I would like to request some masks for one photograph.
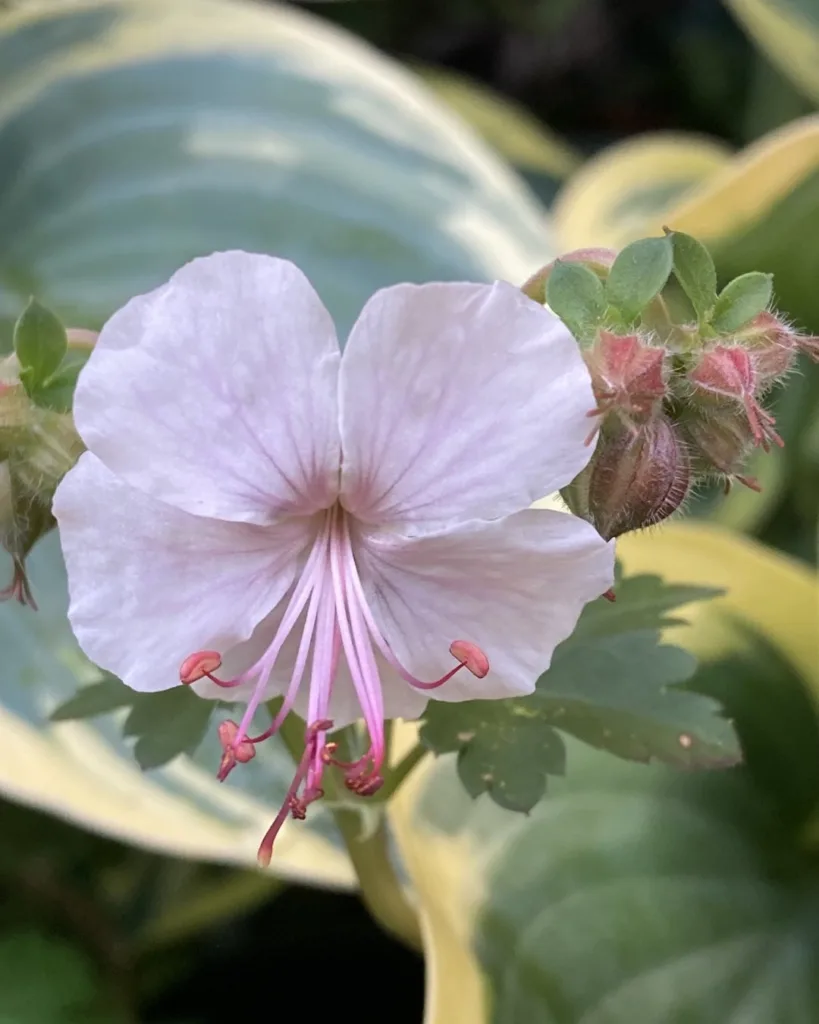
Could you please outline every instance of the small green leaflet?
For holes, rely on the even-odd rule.
[[[32,402],[39,407],[60,413],[67,413],[71,409],[77,378],[91,351],[90,346],[69,347],[65,328],[56,316],[32,297],[16,323],[14,330],[14,347],[20,367],[20,381]]]
[[[123,725],[123,736],[135,739],[134,756],[143,770],[160,767],[182,753],[193,754],[205,736],[211,715],[219,703],[199,698],[188,688],[181,686],[155,693],[139,693],[130,689],[114,676],[107,675],[103,680],[82,688],[71,698],[52,712],[51,720],[55,722],[94,717],[127,707],[130,711]]]
[[[660,641],[660,629],[683,621],[669,613],[678,606],[717,595],[711,588],[666,585],[658,576],[641,575],[618,582],[616,604],[600,599],[586,607],[574,634],[556,649],[550,669],[539,678],[535,694],[521,698],[453,704],[431,701],[425,713],[420,740],[435,753],[457,752],[459,777],[472,797],[487,791],[495,802],[511,810],[527,812],[545,795],[547,776],[565,773],[565,750],[560,731],[572,734],[591,745],[633,761],[655,760],[692,767],[734,764],[741,758],[732,725],[720,715],[720,704],[712,698],[678,688],[695,671],[696,661],[688,652]]]

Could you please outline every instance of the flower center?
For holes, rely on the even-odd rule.
[[[310,661],[308,706],[304,753],[280,810],[259,847],[258,860],[264,866],[269,864],[275,838],[288,815],[303,820],[309,804],[324,795],[321,787],[324,769],[331,764],[342,771],[346,787],[359,796],[370,796],[383,784],[382,770],[385,757],[384,697],[375,654],[376,650],[409,685],[422,690],[436,689],[464,668],[481,679],[489,670],[489,662],[481,649],[468,641],[454,640],[449,649],[457,664],[439,679],[422,682],[402,666],[379,629],[366,598],[355,559],[347,515],[338,504],[327,511],[271,643],[255,664],[230,680],[215,676],[223,660],[217,651],[197,651],[185,659],[180,667],[180,681],[187,686],[205,677],[227,690],[252,682],[253,690],[240,723],[225,721],[218,727],[223,754],[217,777],[223,781],[237,763],[251,761],[257,744],[276,734],[293,707]],[[369,746],[362,758],[349,762],[336,759],[337,744],[326,740],[333,723],[329,711],[341,655],[345,659],[369,737]],[[264,700],[272,672],[286,640],[301,621],[301,638],[282,705],[267,729],[255,736],[247,735],[256,711]]]

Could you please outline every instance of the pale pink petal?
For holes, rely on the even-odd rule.
[[[178,685],[181,662],[194,651],[210,649],[222,652],[245,640],[290,588],[302,553],[313,539],[312,521],[293,519],[268,527],[206,519],[156,501],[118,479],[93,455],[87,452],[59,486],[54,503],[69,580],[71,626],[83,650],[93,662],[116,675],[136,691],[159,691]]]
[[[584,444],[591,426],[587,414],[594,404],[589,375],[574,339],[558,318],[509,284],[439,284],[401,285],[380,291],[368,302],[353,329],[343,356],[340,375],[340,411],[343,455],[342,498],[345,508],[367,523],[426,523],[495,518],[526,508],[534,501],[570,482],[587,463],[593,450]]]
[[[339,444],[337,414],[338,345],[331,317],[302,272],[286,259],[230,251],[192,261],[154,292],[133,299],[107,322],[77,386],[74,413],[80,434],[90,450],[121,478],[143,492],[183,510],[203,516],[264,524],[290,513],[308,514],[331,505],[338,491]]]
[[[554,648],[572,632],[584,605],[607,590],[613,583],[614,545],[603,541],[589,523],[564,513],[529,509],[499,521],[467,523],[454,532],[409,536],[375,530],[361,536],[357,553],[365,586],[372,595],[372,611],[395,655],[414,676],[427,680],[439,678],[455,664],[447,649],[454,639],[476,643],[489,657],[490,673],[481,680],[464,671],[426,695],[434,700],[455,701],[503,697],[531,692],[539,675],[548,668]]]

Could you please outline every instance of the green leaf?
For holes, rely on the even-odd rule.
[[[614,603],[601,598],[587,605],[568,643],[581,644],[587,639],[640,631],[657,631],[686,622],[685,617],[668,614],[676,609],[698,602],[712,599],[725,592],[720,588],[670,583],[659,575],[644,573],[622,578],[618,567]]]
[[[717,301],[717,275],[714,262],[708,250],[700,241],[689,235],[677,231],[670,233],[673,249],[673,269],[676,277],[692,304],[699,320],[704,321],[708,319]]]
[[[31,397],[38,406],[60,413],[66,413],[72,408],[74,392],[79,374],[90,354],[90,349],[86,351],[69,350],[57,371],[33,392]]]
[[[734,764],[740,756],[732,726],[719,714],[720,706],[713,698],[678,688],[694,671],[697,661],[684,650],[659,643],[658,627],[681,621],[666,614],[672,607],[718,594],[709,588],[669,587],[666,595],[658,577],[636,577],[620,582],[615,606],[602,599],[587,606],[575,633],[556,649],[550,668],[540,677],[532,697],[453,704],[432,701],[425,712],[420,740],[437,754],[457,751],[459,776],[470,795],[486,792],[500,805],[511,810],[528,812],[545,793],[547,774],[563,774],[565,753],[554,729],[574,735],[589,744],[631,761],[659,760],[693,767]]]
[[[524,698],[519,700],[465,702],[461,704],[435,703],[428,706],[421,732],[421,741],[437,754],[458,752],[458,775],[469,795],[475,798],[485,792],[499,805],[514,811],[527,812],[541,800],[546,792],[547,775],[564,775],[566,764],[565,745],[559,733],[554,730],[536,700]]]
[[[75,695],[55,709],[50,716],[51,721],[56,722],[93,718],[123,708],[130,708],[122,729],[122,735],[135,740],[134,755],[142,770],[153,769],[166,764],[182,753],[193,754],[202,742],[212,715],[217,706],[216,702],[202,699],[189,689],[181,686],[155,693],[139,693],[132,690],[115,677],[107,675],[102,681],[81,688]]]
[[[673,261],[673,252],[670,240],[666,237],[641,239],[625,247],[615,259],[606,282],[606,295],[608,302],[620,312],[627,321],[633,321],[664,287],[671,272]]]
[[[77,693],[52,711],[49,719],[54,722],[86,719],[109,713],[117,709],[130,706],[134,698],[134,692],[114,676],[106,675],[103,680],[81,688]]]
[[[116,1024],[125,1019],[111,1007],[101,1005],[101,981],[94,967],[82,950],[56,936],[29,929],[0,935],[0,1024],[76,1024],[80,1021]]]
[[[547,303],[569,328],[578,340],[582,340],[591,333],[602,320],[606,311],[606,299],[603,285],[599,277],[591,270],[579,263],[557,260],[548,278],[546,292]]]
[[[31,297],[29,302],[14,326],[14,348],[20,367],[20,378],[28,394],[32,395],[59,367],[67,350],[67,338],[64,326],[52,312]]]
[[[203,699],[186,687],[178,686],[162,692],[147,694],[135,694],[131,710],[123,726],[123,736],[136,739],[134,754],[141,768],[145,770],[162,766],[183,753],[192,755],[201,744],[216,706],[215,702]]]
[[[713,327],[720,332],[730,332],[738,330],[767,308],[771,301],[773,289],[773,275],[752,271],[736,278],[728,283],[718,297],[711,322]]]

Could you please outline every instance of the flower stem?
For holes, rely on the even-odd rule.
[[[323,781],[329,805],[348,852],[359,882],[362,901],[376,921],[389,933],[412,948],[420,949],[422,944],[417,912],[408,897],[406,888],[397,877],[389,851],[389,836],[385,817],[381,814],[375,829],[362,828],[362,812],[367,810],[365,799],[346,792],[328,770]],[[295,762],[299,761],[304,749],[304,723],[291,712],[278,732]],[[390,774],[384,787],[391,786],[389,792],[395,791]],[[410,770],[411,765],[404,770],[404,775]]]
[[[384,785],[378,794],[379,800],[385,801],[393,795],[411,772],[429,751],[420,744],[416,744],[389,772],[385,779]]]

